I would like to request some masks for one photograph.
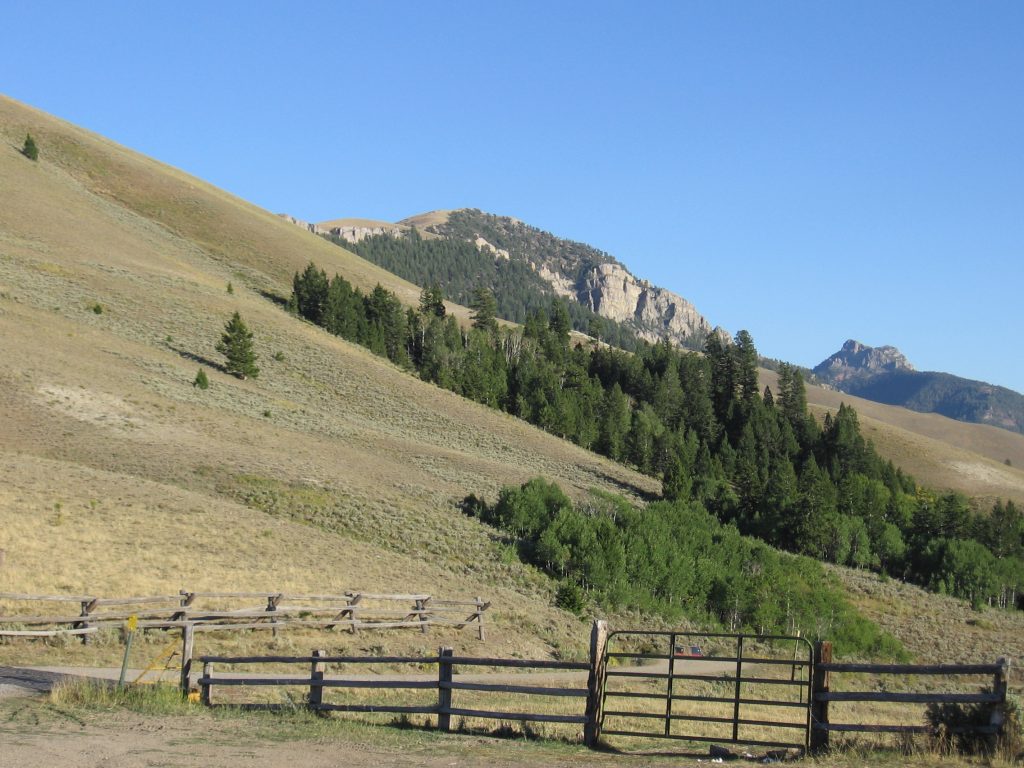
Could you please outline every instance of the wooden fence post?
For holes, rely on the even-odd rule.
[[[823,730],[818,726],[827,726],[829,722],[829,702],[818,700],[818,694],[829,692],[830,679],[829,672],[821,667],[822,664],[830,664],[832,660],[832,643],[828,641],[819,641],[815,643],[814,652],[811,698],[811,721],[810,748],[812,753],[819,753],[825,751],[829,748],[829,731]]]
[[[98,598],[93,597],[88,600],[81,601],[81,609],[80,616],[84,617],[88,617],[95,608]],[[81,621],[72,626],[86,629],[92,626],[88,621]],[[90,638],[88,634],[83,633],[81,636],[81,643],[85,645],[89,644]]]
[[[438,729],[446,732],[451,730],[451,716],[449,712],[452,702],[452,689],[445,684],[451,684],[453,677],[453,669],[449,659],[454,655],[451,647],[442,646],[439,650],[438,673]]]
[[[425,613],[426,607],[426,603],[432,598],[428,597],[425,599],[417,599],[415,602],[415,609],[417,612],[417,617],[421,624],[421,632],[426,635],[428,628],[428,618]]]
[[[206,706],[212,706],[212,680],[214,667],[212,662],[208,661],[204,663],[202,680],[200,683],[201,692],[200,699],[201,703]]]
[[[193,658],[194,640],[194,625],[191,623],[187,623],[182,626],[182,650],[181,669],[180,686],[183,696],[187,697],[190,689],[190,685],[191,667]]]
[[[478,627],[478,638],[481,642],[485,640],[484,619],[484,602],[480,596],[475,597],[476,604]]]
[[[595,620],[592,627],[590,646],[590,668],[588,676],[588,690],[586,710],[586,722],[584,728],[584,739],[586,746],[592,749],[597,747],[601,736],[601,711],[604,692],[606,655],[608,636],[608,626],[605,620]]]
[[[348,616],[351,622],[350,629],[351,634],[357,634],[357,620],[355,611],[356,607],[362,600],[362,593],[358,593],[353,595],[349,602]]]
[[[312,654],[314,658],[311,664],[311,674],[310,687],[308,697],[308,707],[315,712],[319,712],[322,704],[323,694],[323,682],[325,671],[325,663],[317,659],[327,655],[326,651],[322,650],[314,650]]]
[[[278,605],[284,595],[281,594],[276,594],[272,595],[268,595],[267,600],[266,611],[269,613],[273,613],[277,611]],[[277,637],[277,631],[276,627],[277,620],[271,617],[270,622],[273,627],[272,630],[272,637]]]
[[[1005,721],[1006,701],[1007,696],[1010,661],[1005,657],[1000,657],[996,663],[1001,667],[994,675],[992,690],[999,697],[999,701],[992,704],[989,723],[997,729],[997,735],[993,736],[993,740],[997,739],[999,734],[1002,730]]]

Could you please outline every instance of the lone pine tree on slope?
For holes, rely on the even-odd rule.
[[[224,355],[227,359],[225,370],[243,380],[248,377],[257,378],[259,370],[255,363],[257,358],[253,350],[253,335],[236,311],[226,325],[221,340],[216,347],[217,351]]]
[[[22,154],[30,160],[37,161],[39,153],[38,151],[38,147],[31,134],[27,134],[24,143],[22,150]]]

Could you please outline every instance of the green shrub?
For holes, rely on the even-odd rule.
[[[578,616],[582,614],[585,607],[585,600],[582,590],[573,582],[563,582],[558,588],[555,597],[555,605]]]
[[[193,383],[193,386],[203,390],[208,389],[209,383],[207,375],[204,369],[200,368],[197,373]]]
[[[22,150],[22,154],[29,159],[33,161],[38,161],[38,148],[36,143],[31,134],[27,134],[25,140]]]

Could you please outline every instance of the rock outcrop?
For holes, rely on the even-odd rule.
[[[898,349],[892,346],[871,347],[851,339],[846,341],[841,349],[814,368],[814,372],[819,378],[837,386],[853,380],[873,378],[881,374],[897,371],[915,371],[914,367]]]
[[[603,317],[632,325],[640,337],[652,341],[657,341],[666,336],[677,343],[689,346],[701,342],[713,329],[691,302],[672,292],[638,279],[617,262],[594,265],[580,281],[576,298]]]
[[[1009,389],[940,372],[916,371],[899,350],[890,346],[872,348],[850,339],[839,351],[814,368],[814,373],[823,381],[841,391],[870,400],[926,413],[936,413],[962,421],[985,424],[1024,434],[1024,396]]]
[[[402,225],[360,220],[342,220],[320,223],[309,223],[287,214],[277,214],[288,222],[305,229],[312,233],[327,236],[333,236],[348,242],[358,242],[367,237],[385,234],[398,236],[409,229]]]
[[[348,242],[358,242],[367,237],[386,234],[397,236],[404,232],[405,228],[394,225],[360,226],[354,225],[344,225],[325,228],[321,225],[316,225],[316,233],[334,236]]]

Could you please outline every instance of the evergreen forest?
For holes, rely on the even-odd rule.
[[[755,541],[825,562],[869,569],[969,600],[975,605],[1024,608],[1024,514],[1011,502],[998,502],[989,514],[976,514],[962,494],[931,492],[879,455],[861,433],[856,412],[845,404],[819,424],[808,411],[803,377],[797,368],[781,363],[777,391],[759,390],[756,347],[750,334],[741,330],[732,343],[715,334],[706,339],[703,354],[678,350],[666,342],[639,345],[634,353],[597,344],[570,344],[571,319],[565,302],[551,299],[547,307],[531,310],[520,329],[502,329],[493,321],[494,297],[484,288],[473,293],[474,327],[464,329],[445,311],[438,286],[424,290],[419,311],[402,307],[396,296],[379,285],[367,295],[311,264],[293,280],[292,310],[331,332],[365,346],[425,380],[528,421],[549,432],[662,480],[664,502],[630,514],[613,504],[611,522],[592,522],[605,528],[595,534],[601,542],[611,541],[608,526],[629,528],[637,516],[678,549],[684,532],[704,530],[713,541],[743,535],[748,554],[728,561],[741,570],[767,556]],[[542,565],[574,585],[615,603],[630,593],[623,584],[657,584],[659,576],[640,580],[626,565],[605,567],[625,580],[594,577],[596,571],[566,566],[574,560],[537,555]],[[558,504],[547,522],[506,525],[507,514],[483,515],[521,539],[533,559],[547,531],[547,554],[566,544],[550,531],[564,504]],[[711,611],[706,589],[687,599],[674,587],[651,588],[652,600],[677,609],[689,599]],[[794,618],[782,612],[769,621],[739,610],[726,624],[779,630]]]
[[[328,239],[414,284],[423,286],[438,285],[452,301],[468,306],[477,288],[488,287],[497,302],[497,317],[522,324],[530,315],[548,310],[553,296],[551,286],[523,260],[502,258],[486,247],[480,249],[471,241],[449,237],[425,239],[414,229],[401,238],[385,234],[369,236],[354,244],[331,235]],[[635,349],[638,339],[628,327],[599,315],[579,302],[565,302],[573,330],[588,334],[614,346],[629,350]]]

